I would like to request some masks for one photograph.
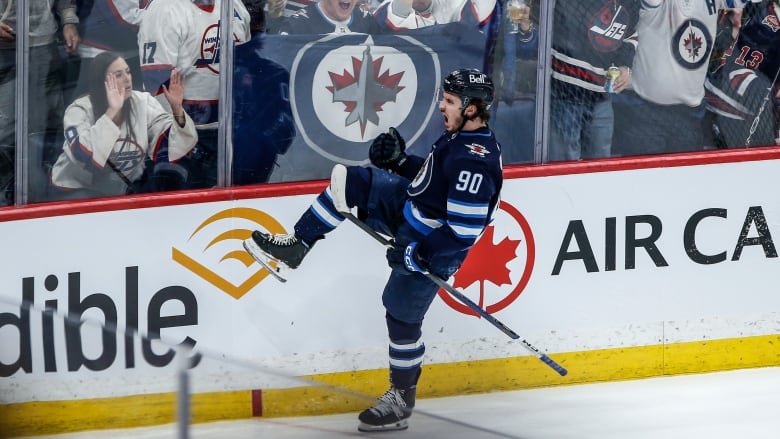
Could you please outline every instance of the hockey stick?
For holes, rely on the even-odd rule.
[[[490,323],[514,340],[520,340],[521,344],[538,358],[562,376],[566,375],[568,371],[528,342],[524,339],[520,339],[520,336],[471,300],[440,277],[425,270],[422,274],[474,311]],[[386,238],[371,228],[348,211],[340,211],[342,215],[386,247],[391,248],[397,247],[394,242]]]

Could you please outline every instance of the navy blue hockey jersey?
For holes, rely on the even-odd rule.
[[[404,208],[404,215],[407,222],[419,232],[426,236],[419,244],[419,255],[426,261],[435,254],[451,254],[467,249],[473,245],[489,223],[499,202],[503,179],[500,147],[491,129],[484,127],[475,131],[446,133],[435,142],[431,151],[415,176],[406,175],[412,168],[405,166],[398,172],[407,177],[414,177],[407,190],[409,197]]]
[[[750,18],[743,23],[736,40],[732,47],[726,51],[722,63],[726,71],[734,69],[745,68],[759,72],[772,81],[780,70],[780,20],[775,2],[759,5],[751,5],[745,8],[745,13]]]

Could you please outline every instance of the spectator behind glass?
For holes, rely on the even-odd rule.
[[[56,191],[52,198],[67,199],[116,195],[154,190],[153,182],[145,180],[151,163],[163,164],[157,168],[170,169],[166,164],[177,161],[193,148],[197,140],[194,124],[182,107],[185,86],[184,79],[177,70],[171,71],[168,86],[163,85],[163,93],[174,114],[168,113],[150,93],[133,90],[131,71],[124,58],[113,52],[104,52],[95,57],[90,67],[90,89],[87,95],[79,98],[67,108],[64,118],[65,140],[62,152],[52,170],[52,182]]]
[[[494,107],[494,121],[491,125],[498,138],[503,139],[501,153],[505,164],[526,162],[534,160],[535,100],[538,41],[539,35],[535,21],[538,21],[538,3],[534,4],[533,19],[529,3],[519,5],[517,16],[508,9],[515,6],[508,4],[506,16],[501,25],[494,60],[494,68],[497,86],[496,95],[497,103]]]
[[[614,120],[612,102],[613,93],[620,93],[631,85],[632,77],[631,64],[637,44],[636,26],[638,18],[639,0],[618,0],[606,2],[599,0],[584,0],[571,5],[557,3],[554,12],[554,25],[552,40],[552,76],[550,98],[550,136],[548,155],[549,161],[575,160],[608,157],[611,153]],[[611,85],[607,81],[607,74],[610,67],[616,68],[619,74]]]
[[[386,0],[375,10],[374,14],[383,30],[388,31],[403,29],[417,29],[433,25],[460,21],[474,24],[482,28],[492,18],[496,4],[496,0]]]
[[[72,99],[87,92],[89,85],[89,64],[96,55],[106,51],[111,51],[120,54],[127,62],[131,69],[134,81],[134,88],[142,88],[137,35],[139,25],[143,17],[144,9],[151,0],[76,0],[79,23],[78,29],[81,39],[76,62],[72,62],[68,73],[76,83],[74,88],[66,97],[66,104],[70,103]]]
[[[724,53],[715,69],[709,73],[705,83],[705,99],[707,110],[713,117],[716,145],[726,148],[773,145],[780,141],[777,134],[776,117],[776,87],[780,66],[780,14],[780,5],[777,0],[773,0],[758,4],[749,4],[744,8],[746,20],[737,32],[737,40]],[[743,14],[731,12],[728,14],[735,19]],[[735,28],[740,25],[740,21],[732,21],[730,26]]]
[[[267,0],[243,0],[250,15],[252,39],[235,47],[234,58],[233,101],[234,105],[233,120],[233,153],[232,164],[234,185],[240,185],[268,182],[275,165],[277,156],[286,152],[289,148],[296,134],[289,98],[289,73],[283,66],[262,56],[263,45],[266,41],[264,29],[265,21],[264,7]]]
[[[749,0],[682,1],[678,0],[642,0],[637,30],[640,43],[636,52],[633,65],[632,93],[624,93],[614,98],[615,118],[614,155],[632,155],[701,150],[705,142],[703,118],[705,111],[703,103],[704,93],[704,83],[716,30],[719,11],[731,6],[741,9]]]
[[[192,152],[179,163],[188,170],[187,188],[207,188],[216,186],[218,170],[218,139],[220,50],[222,37],[230,38],[234,43],[246,42],[250,37],[250,18],[241,0],[232,0],[233,10],[232,35],[226,37],[220,32],[221,0],[155,0],[148,7],[140,26],[138,38],[144,89],[157,97],[163,105],[168,105],[160,95],[172,69],[178,69],[186,79],[187,85],[183,106],[195,123],[198,134],[198,144]]]
[[[58,0],[53,4],[51,0],[28,0],[29,24],[27,28],[30,46],[28,72],[29,91],[28,134],[34,133],[39,134],[48,133],[54,138],[62,129],[62,115],[64,107],[62,93],[63,62],[57,46],[58,26],[62,31],[65,52],[71,53],[78,49],[79,41],[77,26],[78,20],[75,7],[70,0]],[[17,29],[16,2],[9,0],[0,0],[0,206],[14,204],[13,176],[16,139],[16,61]],[[43,172],[42,151],[35,151],[29,157],[38,157],[32,165],[31,172]],[[30,200],[37,198],[38,188],[31,187]],[[39,149],[46,146],[38,145]],[[51,11],[56,10],[56,15]]]
[[[380,29],[372,15],[365,12],[358,6],[360,0],[318,0],[320,1],[302,9],[292,16],[285,18],[279,27],[279,34],[320,34],[343,33],[378,33]]]
[[[296,0],[289,2],[286,0],[269,0],[265,9],[266,13],[266,19],[265,32],[268,34],[279,34],[279,27],[286,17],[292,16],[300,10],[307,6],[315,4],[318,0]]]

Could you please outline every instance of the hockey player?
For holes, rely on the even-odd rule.
[[[632,85],[634,93],[622,93],[613,100],[615,123],[613,149],[614,155],[627,155],[686,151],[703,148],[704,82],[716,32],[718,13],[726,8],[743,8],[746,3],[760,0],[642,0],[637,29],[639,42],[632,66]]]
[[[139,191],[148,163],[165,163],[179,160],[194,147],[198,137],[193,122],[182,106],[185,84],[177,69],[171,71],[168,85],[163,87],[163,93],[173,113],[169,113],[148,93],[133,90],[130,69],[125,60],[116,53],[104,51],[91,62],[89,94],[75,100],[67,109],[64,116],[65,141],[62,152],[52,169],[52,184],[61,191],[57,198],[77,198],[118,195]]]
[[[321,0],[316,3],[302,9],[293,15],[283,20],[279,27],[279,34],[320,34],[343,33],[364,33],[371,34],[379,32],[379,28],[373,16],[358,7],[359,0]]]
[[[250,18],[241,0],[232,0],[233,8],[232,36],[222,35],[220,23],[222,0],[166,0],[152,2],[148,7],[140,26],[138,38],[144,89],[158,97],[173,68],[179,69],[188,82],[183,106],[195,123],[198,133],[198,144],[189,156],[180,163],[188,169],[188,188],[207,188],[217,185],[217,134],[219,111],[219,83],[221,38],[229,38],[234,42],[246,42],[250,37]],[[167,105],[164,100],[158,98],[163,105]]]
[[[271,260],[295,269],[317,241],[336,228],[346,217],[342,213],[354,208],[367,225],[378,232],[393,236],[396,247],[387,251],[387,259],[392,271],[382,294],[389,339],[389,368],[390,388],[373,406],[359,414],[361,432],[405,429],[415,403],[416,387],[421,371],[425,346],[421,339],[423,319],[439,287],[421,272],[426,270],[446,280],[458,269],[472,246],[488,224],[498,206],[502,182],[502,168],[500,147],[488,125],[490,107],[495,90],[490,78],[476,69],[458,69],[444,77],[439,107],[446,130],[434,144],[427,158],[405,154],[405,141],[394,128],[378,136],[370,146],[369,157],[375,168],[337,165],[333,168],[330,184],[298,220],[291,235],[270,235],[256,230],[243,244],[247,251],[260,263],[271,270]]]
[[[714,114],[714,122],[724,147],[764,146],[775,144],[777,134],[775,125],[774,92],[780,69],[780,4],[777,0],[773,0],[764,4],[745,9],[747,18],[741,26],[734,44],[726,50],[718,68],[709,75],[705,84],[707,109]]]
[[[269,34],[279,34],[279,25],[284,22],[285,18],[293,15],[305,7],[314,4],[318,0],[292,0],[288,2],[287,0],[269,0],[265,9],[267,13],[266,22],[266,32]]]
[[[442,24],[460,21],[469,22],[481,27],[485,25],[493,16],[497,0],[385,0],[374,13],[380,25],[389,30],[410,29],[415,29],[437,24]]]

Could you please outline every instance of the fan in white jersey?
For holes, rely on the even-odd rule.
[[[89,93],[75,101],[67,109],[64,116],[65,142],[61,153],[52,170],[51,178],[54,188],[58,190],[56,198],[78,198],[117,195],[155,190],[148,167],[153,164],[167,175],[172,163],[180,159],[192,149],[198,139],[194,124],[182,107],[185,85],[177,69],[171,72],[168,86],[164,86],[163,93],[173,113],[169,113],[148,93],[133,90],[130,69],[124,58],[113,52],[103,52],[91,62]]]
[[[746,3],[762,0],[642,0],[637,30],[639,42],[633,63],[632,81],[634,93],[625,93],[615,98],[615,130],[613,144],[613,154],[625,155],[701,150],[704,142],[702,121],[704,114],[703,100],[705,78],[716,32],[718,14],[725,8],[743,8]]]
[[[188,188],[206,188],[215,186],[217,182],[217,131],[219,115],[219,83],[221,38],[226,37],[222,33],[224,26],[220,25],[222,0],[166,0],[152,2],[147,9],[139,30],[138,41],[141,60],[141,68],[145,90],[158,97],[173,68],[179,69],[188,82],[184,98],[184,107],[195,123],[199,137],[198,144],[190,157],[185,158],[182,163],[189,171]],[[246,42],[250,37],[250,20],[249,15],[241,0],[231,0],[233,5],[231,42]],[[161,98],[161,104],[167,105]]]

